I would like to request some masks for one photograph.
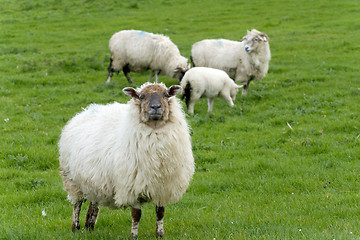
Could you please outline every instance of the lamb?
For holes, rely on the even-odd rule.
[[[182,91],[182,99],[185,98],[188,111],[189,114],[194,114],[194,108],[195,102],[199,99],[203,97],[208,99],[208,112],[212,112],[213,106],[213,99],[218,96],[222,97],[228,102],[231,107],[234,106],[235,99],[239,88],[241,88],[244,86],[235,84],[233,80],[228,76],[226,72],[217,69],[204,67],[194,67],[187,71],[184,76],[183,80],[181,81]]]
[[[135,30],[124,30],[114,34],[109,41],[109,46],[111,53],[110,63],[108,67],[108,75],[106,83],[110,83],[111,78],[114,72],[120,73],[121,69],[130,84],[132,81],[128,72],[136,72],[140,73],[151,69],[152,71],[148,81],[150,82],[154,74],[156,75],[156,83],[158,82],[159,74],[166,75],[172,78],[176,78],[180,81],[185,73],[190,67],[190,65],[185,57],[181,56],[178,48],[168,37],[160,34],[156,34]]]
[[[269,44],[269,38],[266,34],[254,29],[251,31],[247,31],[247,35],[243,37],[243,41],[240,42],[223,39],[212,39],[202,40],[192,45],[191,56],[194,66],[203,67],[211,67],[223,70],[234,80],[243,84],[242,94],[246,95],[250,83],[253,79],[260,80],[265,77],[268,71],[271,56]]]
[[[93,230],[96,222],[100,205],[115,208],[131,206],[132,224],[130,237],[137,238],[139,222],[141,217],[141,205],[147,201],[156,205],[156,237],[163,237],[164,233],[163,222],[165,208],[167,204],[179,201],[186,190],[194,173],[194,162],[188,125],[179,100],[174,96],[181,90],[180,86],[175,85],[168,88],[163,84],[156,84],[146,83],[136,90],[130,87],[124,88],[123,92],[133,98],[126,104],[115,103],[106,105],[93,104],[69,121],[63,129],[59,143],[59,158],[61,174],[64,186],[73,205],[72,231],[80,230],[79,217],[82,203],[86,200],[91,201],[86,218],[85,227]]]

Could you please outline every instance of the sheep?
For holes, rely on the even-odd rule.
[[[100,205],[112,208],[131,207],[132,223],[130,238],[136,238],[138,234],[138,228],[141,215],[141,205],[147,201],[156,205],[156,237],[163,237],[164,233],[163,222],[165,205],[179,201],[185,192],[194,173],[194,162],[188,125],[179,100],[175,96],[182,88],[176,85],[167,88],[163,83],[159,84],[146,83],[136,90],[130,87],[124,88],[122,92],[133,98],[126,104],[115,103],[104,105],[92,104],[69,121],[62,131],[59,143],[59,152],[60,172],[64,187],[73,206],[72,232],[80,229],[79,216],[82,203],[86,200],[90,201],[85,223],[85,227],[93,230],[98,214]]]
[[[213,106],[213,99],[218,96],[223,97],[228,103],[232,108],[239,88],[241,88],[244,86],[235,84],[233,80],[229,77],[227,73],[221,70],[212,68],[204,67],[194,67],[187,71],[184,76],[181,82],[182,91],[181,95],[182,99],[185,98],[186,103],[189,114],[194,114],[194,107],[195,103],[198,99],[203,97],[208,99],[208,113],[212,112]]]
[[[137,30],[124,30],[114,34],[110,39],[109,46],[111,53],[110,63],[108,67],[108,75],[106,83],[110,83],[111,78],[114,72],[118,73],[122,70],[129,83],[133,83],[128,72],[136,72],[140,73],[151,69],[152,71],[148,81],[151,82],[153,75],[156,74],[156,83],[158,83],[158,78],[159,74],[166,75],[172,78],[176,78],[180,81],[185,73],[190,67],[190,65],[185,57],[181,56],[178,48],[168,37],[160,34],[155,34]]]
[[[260,80],[265,77],[268,71],[269,63],[271,56],[269,44],[269,38],[266,34],[254,29],[251,31],[247,31],[247,35],[243,37],[241,42],[222,39],[208,39],[197,42],[193,44],[190,57],[193,62],[194,66],[203,67],[211,67],[223,70],[234,80],[243,84],[242,94],[246,95],[250,83],[253,79]]]

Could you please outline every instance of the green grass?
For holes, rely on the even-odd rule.
[[[196,172],[188,190],[180,202],[167,207],[165,217],[165,232],[168,239],[360,239],[360,178],[360,113],[360,4],[357,0],[311,1],[180,1],[154,0],[150,1],[88,0],[49,0],[27,1],[0,0],[0,210],[0,239],[124,239],[129,235],[131,222],[130,211],[102,209],[94,232],[80,231],[74,234],[70,231],[72,207],[67,200],[58,171],[58,153],[57,144],[61,130],[69,119],[90,103],[127,102],[128,98],[120,89],[129,86],[122,73],[114,76],[110,85],[105,84],[109,56],[108,41],[112,34],[123,29],[138,29],[168,35],[179,48],[183,56],[189,57],[192,43],[207,38],[241,39],[248,29],[256,28],[269,34],[272,58],[268,75],[261,82],[251,83],[247,97],[238,96],[233,109],[222,99],[215,99],[213,115],[207,113],[207,102],[204,98],[195,105],[195,116],[186,116],[192,129],[192,140],[196,166]],[[139,232],[140,239],[154,239],[155,227],[155,214],[153,206],[145,204]],[[131,73],[135,87],[147,81],[149,73],[141,74]],[[177,82],[166,77],[160,77],[168,86]],[[81,214],[82,226],[86,211]]]

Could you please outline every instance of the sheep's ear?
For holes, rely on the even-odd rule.
[[[123,89],[123,92],[127,95],[133,98],[139,99],[139,94],[135,89],[130,87],[127,87]]]
[[[267,34],[263,33],[262,33],[258,36],[261,36],[262,40],[266,42],[270,39],[269,38]]]
[[[243,88],[243,85],[236,85],[236,87],[237,89],[242,88]]]
[[[178,73],[179,72],[185,72],[190,69],[190,65],[189,63],[186,69],[185,69],[181,67],[176,67],[178,68],[174,69],[174,72]]]
[[[181,90],[181,86],[177,85],[173,85],[168,89],[168,93],[170,97],[174,96],[180,92]]]

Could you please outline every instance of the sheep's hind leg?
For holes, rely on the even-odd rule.
[[[141,217],[141,208],[140,204],[133,207],[131,208],[132,222],[131,232],[129,238],[129,239],[133,239],[138,237],[138,230],[139,224]]]
[[[90,202],[86,218],[85,227],[91,230],[94,230],[94,227],[96,223],[99,211],[98,203],[96,203]]]
[[[72,223],[72,227],[71,227],[73,232],[75,232],[75,231],[80,229],[79,217],[83,200],[79,200],[81,201],[78,201],[74,204],[73,209]]]
[[[164,235],[163,221],[165,210],[165,208],[161,206],[156,206],[156,214],[157,218],[156,227],[156,236],[157,238],[160,237],[162,238]]]
[[[110,59],[110,63],[108,67],[108,74],[106,82],[107,84],[110,83],[112,77],[114,72],[114,69],[112,67],[112,63],[113,61],[111,57]]]

